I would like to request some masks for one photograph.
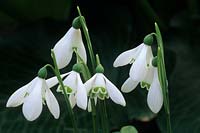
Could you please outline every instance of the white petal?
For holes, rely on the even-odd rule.
[[[57,119],[58,119],[60,115],[60,108],[58,102],[56,98],[53,94],[49,88],[48,89],[46,84],[45,86],[46,86],[45,98],[47,105],[49,109],[49,110],[56,120]]]
[[[158,77],[157,69],[156,67],[154,74],[154,78],[149,90],[147,98],[147,102],[149,107],[152,111],[152,112],[157,113],[159,112],[163,104],[163,96],[162,91]]]
[[[147,46],[147,52],[146,57],[146,61],[149,66],[152,66],[152,62],[151,64],[153,57],[153,55],[151,46]]]
[[[147,70],[144,80],[143,78],[143,82],[150,84],[151,84],[154,76],[154,70],[153,66],[149,66],[147,69]]]
[[[80,57],[83,59],[84,63],[87,63],[87,57],[85,48],[83,43],[80,29],[77,29],[76,36],[76,41],[75,39],[76,43],[75,41],[73,47],[77,47],[77,51]]]
[[[125,93],[129,93],[130,92],[136,88],[139,82],[137,81],[132,80],[130,77],[129,77],[124,83],[121,88],[121,91]]]
[[[76,91],[77,87],[77,72],[73,71],[71,71],[71,73],[65,78],[63,82],[65,86],[66,86],[70,87],[73,91],[74,93]]]
[[[106,87],[108,94],[112,100],[113,101],[118,104],[123,105],[121,106],[126,106],[126,104],[125,100],[123,96],[116,86],[113,84],[104,76],[104,77],[106,81]]]
[[[27,88],[29,85],[28,84],[24,86],[19,89],[12,94],[8,100],[7,105],[6,103],[6,107],[14,107],[18,106],[22,104],[26,93],[27,92]]]
[[[69,96],[69,100],[70,102],[71,108],[75,108],[74,107],[76,104],[76,99],[74,94],[70,94]]]
[[[137,59],[132,65],[130,69],[129,76],[135,81],[142,81],[145,77],[147,70],[147,66],[146,57],[148,46],[144,45],[142,50]]]
[[[88,104],[88,112],[92,112],[92,110],[91,99],[89,97]],[[96,107],[97,101],[97,97],[94,97],[94,102]]]
[[[44,79],[38,78],[37,78],[35,86],[33,88],[32,92],[25,98],[22,110],[24,115],[27,120],[32,121],[38,118],[42,111],[42,88],[45,81]]]
[[[81,80],[80,76],[78,73],[77,80],[78,80],[77,91],[76,98],[77,96],[76,100],[77,98],[77,106],[85,110],[86,110],[87,106],[87,92],[84,85]]]
[[[13,93],[8,100],[7,105],[6,103],[6,107],[15,107],[21,105],[23,102],[26,94],[31,92],[33,90],[31,89],[30,89],[34,84],[36,80],[36,78],[33,79],[33,80],[24,86],[20,88]]]
[[[91,101],[89,97],[88,104],[88,112],[92,112],[92,110]]]
[[[50,78],[46,80],[46,82],[48,86],[48,88],[51,88],[57,84],[58,84],[58,81],[56,76],[51,78]],[[68,75],[69,74],[71,73],[64,73],[66,74],[62,74],[61,77],[62,78]]]
[[[73,51],[73,45],[76,44],[77,38],[78,40],[77,35],[79,31],[75,29],[72,26],[68,31],[56,44],[53,49],[56,57],[56,59],[58,66],[59,69],[63,68],[68,65],[71,60]]]
[[[103,76],[102,75],[104,74],[98,73],[96,75],[96,79],[95,79],[93,87],[100,87],[105,88],[105,81]]]
[[[144,45],[145,44],[142,44],[140,45],[135,48],[124,52],[119,55],[114,62],[113,65],[115,67],[123,66],[128,64],[135,60],[136,60],[136,59],[141,51],[141,50]]]
[[[94,76],[84,83],[85,89],[86,87],[87,95],[89,92],[92,88],[96,78],[96,73]]]

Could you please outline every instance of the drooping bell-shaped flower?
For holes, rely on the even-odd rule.
[[[12,94],[9,98],[7,102],[6,107],[16,107],[22,104],[23,104],[22,111],[24,115],[27,120],[32,121],[38,118],[42,111],[42,104],[46,102],[50,112],[51,112],[55,119],[58,119],[60,114],[60,110],[59,105],[56,99],[56,98],[51,91],[50,88],[56,85],[58,82],[57,78],[55,77],[45,80],[44,77],[39,76],[35,78],[30,82],[24,86],[20,88]],[[64,74],[60,77],[63,77],[67,75],[68,74]]]
[[[84,84],[87,90],[88,95],[96,101],[97,98],[101,100],[103,100],[110,97],[112,100],[114,102],[123,106],[127,105],[126,104],[125,100],[123,96],[116,86],[104,76],[102,71],[97,71],[97,73]]]
[[[145,37],[144,42],[135,48],[124,52],[119,55],[114,62],[113,65],[115,67],[123,66],[128,64],[132,64],[132,65],[129,72],[129,77],[122,86],[122,91],[125,92],[129,92],[133,90],[140,82],[145,82],[149,84],[152,82],[152,76],[153,78],[151,62],[153,58],[152,50],[150,44],[151,46],[153,39],[149,35],[147,39],[147,37]]]
[[[69,96],[69,100],[72,108],[77,104],[78,107],[84,110],[86,110],[87,106],[87,92],[83,83],[81,79],[80,75],[79,71],[80,72],[78,64],[75,64],[72,71],[70,73],[63,81],[63,82],[65,86],[65,91]],[[62,92],[63,94],[63,91],[60,86],[57,90],[58,92]]]
[[[158,76],[158,72],[157,68],[154,68],[153,72],[154,72],[153,80],[151,85],[150,86],[149,91],[147,97],[147,101],[148,105],[152,112],[157,113],[159,112],[163,104],[163,95],[161,86],[159,80]]]
[[[79,55],[83,60],[86,64],[87,59],[86,52],[82,39],[80,27],[79,25],[78,27],[73,25],[68,31],[56,44],[53,49],[54,51],[57,63],[59,69],[61,69],[68,65],[72,58],[72,55],[74,51],[75,49]]]

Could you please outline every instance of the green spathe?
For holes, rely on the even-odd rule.
[[[72,23],[72,27],[76,29],[80,29],[81,27],[81,25],[80,16],[79,16],[75,18]]]
[[[74,63],[72,70],[79,73],[81,72],[81,67],[83,66],[79,63],[75,64]]]
[[[151,46],[153,42],[153,35],[151,34],[147,34],[149,35],[146,35],[143,41],[144,44]]]
[[[47,75],[47,71],[46,67],[42,67],[38,72],[38,77],[43,78],[41,79],[46,79]]]
[[[96,73],[104,73],[104,69],[102,65],[100,63],[96,68]]]

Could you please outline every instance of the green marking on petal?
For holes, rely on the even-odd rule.
[[[70,92],[71,94],[73,90],[69,87],[66,87],[66,92],[70,94]]]
[[[132,64],[136,61],[134,60],[136,59],[132,58],[129,64]]]
[[[142,81],[143,82],[140,82],[141,89],[142,88],[146,88],[148,91],[150,87],[150,84]]]
[[[96,87],[92,89],[92,93],[98,93],[99,91],[99,87]]]

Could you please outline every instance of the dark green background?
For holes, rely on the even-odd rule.
[[[65,110],[63,97],[60,93],[55,95],[59,101],[61,108],[61,118],[55,121],[45,105],[42,114],[36,121],[32,122],[26,121],[21,112],[21,107],[15,108],[5,108],[6,102],[9,96],[17,89],[27,83],[36,76],[38,69],[47,63],[51,63],[50,50],[55,44],[67,31],[71,26],[72,19],[77,16],[76,4],[80,6],[82,12],[86,19],[95,53],[99,53],[100,57],[105,68],[105,75],[119,87],[121,86],[128,76],[129,66],[118,68],[113,68],[112,63],[119,54],[124,51],[135,47],[141,43],[145,35],[154,31],[154,22],[156,21],[160,26],[164,41],[166,62],[169,85],[169,89],[171,109],[172,128],[174,133],[200,133],[200,59],[199,53],[200,51],[199,43],[200,45],[200,2],[197,0],[139,0],[133,1],[129,0],[108,1],[104,0],[82,0],[78,1],[66,0],[1,0],[0,3],[0,98],[0,133],[67,133],[71,131],[71,126],[68,115]],[[124,95],[127,102],[127,107],[123,108],[108,101],[108,105],[110,125],[112,131],[117,131],[124,125],[132,124],[138,129],[139,133],[160,132],[165,132],[165,123],[164,112],[163,108],[157,116],[150,112],[147,106],[146,101],[147,91],[138,87],[132,92]],[[92,127],[90,114],[75,107],[75,112],[78,117],[78,122],[81,132],[90,132]],[[63,71],[71,71],[71,65],[70,65]],[[154,53],[156,50],[155,43],[154,45]],[[76,62],[73,59],[72,63]]]

